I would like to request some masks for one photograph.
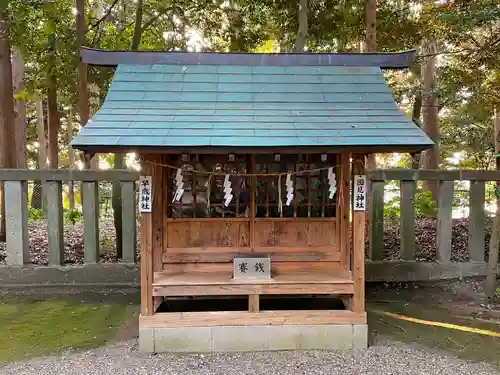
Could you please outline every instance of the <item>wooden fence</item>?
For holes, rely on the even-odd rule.
[[[123,170],[89,171],[65,170],[0,170],[0,179],[3,183],[6,203],[7,247],[6,265],[0,265],[0,284],[16,284],[45,283],[60,284],[71,283],[92,284],[137,281],[136,254],[136,201],[135,183],[139,178],[139,172]],[[373,204],[366,275],[367,281],[416,281],[482,275],[486,273],[485,252],[485,183],[489,181],[500,181],[500,172],[470,171],[438,171],[397,169],[393,170],[375,170],[366,172],[372,183],[371,196]],[[99,223],[99,200],[98,185],[100,181],[120,182],[122,191],[122,232],[123,258],[120,264],[100,264]],[[436,261],[424,262],[415,259],[415,218],[414,197],[418,181],[437,181],[439,188],[439,202],[437,222]],[[84,265],[64,266],[62,184],[70,181],[81,183],[84,236]],[[29,181],[43,181],[47,202],[48,254],[49,266],[29,266],[27,185]],[[454,181],[470,181],[469,202],[469,231],[468,250],[471,259],[466,262],[451,262],[452,228],[452,204]],[[384,236],[384,187],[387,181],[400,180],[400,259],[396,261],[385,261]]]
[[[99,226],[99,194],[98,187],[99,181],[120,182],[122,194],[122,226],[123,262],[133,264],[136,260],[136,212],[135,183],[139,178],[139,173],[125,170],[86,171],[70,170],[0,170],[0,179],[4,184],[7,243],[7,265],[25,265],[29,263],[28,222],[27,181],[43,181],[47,205],[48,259],[50,266],[61,266],[64,262],[62,183],[72,181],[81,183],[82,205],[84,228],[84,263],[89,264],[98,263],[100,258]]]
[[[485,183],[489,181],[500,181],[500,172],[490,171],[468,171],[460,170],[446,171],[426,170],[393,169],[368,171],[367,175],[372,184],[371,195],[373,206],[370,221],[371,228],[370,232],[368,258],[373,264],[367,268],[371,273],[369,279],[394,281],[402,279],[411,280],[448,278],[465,276],[484,275],[486,271],[485,264]],[[415,260],[416,249],[415,216],[414,198],[418,181],[435,181],[439,190],[438,199],[436,233],[436,262],[419,262]],[[454,181],[469,181],[469,196],[468,239],[467,249],[470,260],[462,263],[456,262],[451,262],[452,248],[453,223],[452,216],[454,188]],[[400,260],[393,262],[384,261],[384,187],[387,181],[400,181]]]

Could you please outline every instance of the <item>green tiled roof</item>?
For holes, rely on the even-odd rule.
[[[156,64],[152,65],[119,65],[103,105],[72,143],[73,147],[83,149],[111,148],[116,147],[130,149],[149,147],[222,146],[238,147],[323,146],[363,146],[367,148],[385,146],[395,151],[406,148],[424,149],[434,144],[423,131],[399,111],[379,67],[314,66],[269,66]]]

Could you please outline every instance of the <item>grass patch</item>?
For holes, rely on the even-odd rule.
[[[39,301],[28,298],[5,299],[0,305],[0,363],[56,353],[64,349],[81,349],[101,346],[109,340],[117,336],[119,328],[137,311],[137,307],[134,305],[104,301],[105,303],[94,302],[88,303],[69,298],[56,298]]]

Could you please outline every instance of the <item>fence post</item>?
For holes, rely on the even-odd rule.
[[[8,265],[16,265],[20,266],[29,263],[28,223],[27,190],[27,181],[5,181],[4,186],[5,202],[9,203],[5,204],[6,226],[6,237],[7,253],[6,260]]]
[[[485,237],[485,181],[470,181],[469,204],[469,241],[468,243],[470,259],[472,261],[485,262],[485,245],[484,241]]]
[[[400,223],[401,259],[406,260],[415,260],[415,217],[414,198],[416,183],[415,181],[400,181]]]
[[[121,188],[122,222],[122,232],[123,254],[123,263],[135,263],[136,259],[136,208],[135,189],[134,182],[121,182]]]
[[[100,258],[99,233],[99,225],[98,221],[99,211],[98,186],[98,182],[82,182],[83,202],[84,233],[84,263],[97,263]]]
[[[443,262],[450,262],[451,260],[452,225],[452,213],[453,191],[453,181],[441,181],[439,185],[438,219],[437,226],[437,260]]]
[[[370,236],[369,259],[373,260],[382,260],[384,255],[384,193],[385,181],[371,181],[371,200],[372,204],[370,223],[371,227]]]
[[[62,197],[62,181],[49,181],[44,184],[45,188],[47,203],[47,214],[48,212],[47,220],[48,240],[49,252],[48,256],[50,265],[61,265],[64,261],[64,242],[63,238]]]

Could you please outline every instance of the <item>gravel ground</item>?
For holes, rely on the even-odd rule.
[[[169,375],[212,375],[249,375],[320,374],[331,375],[335,374],[350,375],[374,374],[379,375],[430,375],[435,374],[466,375],[500,374],[500,370],[484,363],[470,363],[442,353],[433,353],[426,349],[397,343],[380,343],[363,352],[292,352],[254,353],[223,355],[139,355],[135,341],[79,353],[67,353],[60,356],[34,360],[29,362],[0,367],[0,374],[25,375],[39,374],[78,375],[106,375],[110,374],[129,375],[154,374]]]

